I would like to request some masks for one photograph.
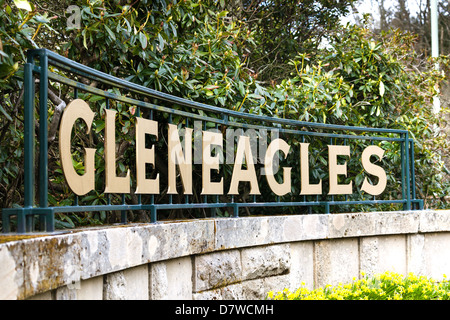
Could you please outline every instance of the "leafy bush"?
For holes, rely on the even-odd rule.
[[[133,2],[92,0],[62,1],[51,0],[44,2],[20,0],[12,1],[0,0],[0,95],[4,98],[0,102],[0,207],[23,205],[23,122],[21,66],[25,63],[26,49],[41,47],[49,49],[85,65],[144,86],[196,101],[244,112],[300,120],[372,127],[408,129],[415,141],[416,183],[421,199],[431,199],[427,207],[444,207],[446,203],[440,201],[449,189],[442,157],[448,145],[444,134],[434,129],[440,127],[443,117],[432,113],[432,98],[436,93],[435,87],[444,77],[434,67],[435,61],[421,59],[412,48],[413,36],[396,31],[376,36],[366,28],[354,26],[340,27],[328,33],[326,46],[313,52],[304,51],[286,54],[298,57],[287,62],[282,71],[291,70],[290,77],[268,85],[259,81],[248,52],[262,53],[261,38],[253,26],[230,15],[224,1],[185,1],[146,0]],[[98,118],[92,127],[98,138],[91,142],[89,137],[80,137],[73,154],[77,170],[83,170],[82,149],[87,144],[97,149],[96,168],[96,191],[79,199],[82,204],[102,204],[108,202],[102,191],[104,167],[102,133],[104,118]],[[117,103],[111,106],[117,110],[121,126],[117,126],[118,158],[118,173],[126,172],[127,167],[134,174],[133,154],[124,150],[132,149],[135,106]],[[50,205],[71,205],[75,199],[62,178],[55,141],[49,141],[49,168],[55,175],[49,182],[51,193],[49,197]],[[396,198],[401,191],[396,189],[400,178],[398,146],[386,144],[381,146],[386,150],[384,163],[389,184],[395,188],[383,198]],[[53,119],[54,109],[60,103],[68,104],[74,97],[72,89],[49,82],[49,121]],[[311,173],[314,179],[326,179],[328,174],[324,167],[326,141],[318,141],[311,156]],[[86,215],[61,215],[56,218],[65,226],[107,221],[104,213]],[[70,14],[64,12],[71,4],[80,8],[80,29],[68,28],[67,23]],[[99,112],[105,107],[105,102],[92,95],[80,93],[80,97],[89,101],[90,106]],[[365,176],[359,169],[353,169],[348,175],[357,187]],[[283,165],[298,167],[298,157],[290,156]],[[299,177],[293,177],[291,194],[298,195]],[[86,84],[106,90],[101,84],[81,78]],[[297,149],[299,141],[288,137],[288,144]],[[360,150],[366,145],[357,141],[351,150]],[[158,113],[155,118],[163,124],[168,118]],[[137,198],[127,194],[127,201],[134,203]],[[336,208],[341,211],[358,210],[362,208]],[[301,48],[316,48],[318,44],[310,45],[306,43]],[[376,210],[397,209],[393,207],[379,206]],[[174,124],[184,120],[179,117],[173,117]],[[266,188],[262,192],[264,198],[271,192]],[[122,198],[118,195],[112,203],[120,203]],[[158,153],[156,162],[165,163]],[[354,194],[361,196],[358,188]]]
[[[344,285],[340,283],[336,286],[327,285],[325,288],[321,288],[310,290],[303,286],[293,292],[286,289],[280,292],[269,292],[267,298],[275,300],[450,300],[450,283],[444,274],[444,280],[439,282],[424,276],[417,276],[410,272],[406,277],[400,274],[391,272],[386,272],[372,277],[365,276],[362,272],[363,278]]]
[[[268,116],[307,121],[367,127],[387,128],[408,130],[415,143],[414,147],[416,176],[416,188],[419,198],[425,200],[425,208],[446,207],[444,197],[449,190],[448,173],[443,160],[449,148],[449,143],[444,132],[439,129],[445,125],[444,115],[449,112],[447,106],[443,106],[439,114],[433,113],[433,98],[437,95],[436,87],[444,78],[444,73],[435,68],[436,59],[423,59],[414,49],[415,36],[398,30],[377,34],[364,27],[348,25],[329,32],[328,41],[324,47],[313,52],[299,52],[297,58],[288,62],[292,69],[291,77],[283,80],[273,86],[265,86],[253,77],[242,77],[238,86],[240,95],[234,96],[234,101],[229,99],[225,105],[236,110]],[[401,193],[400,187],[400,159],[399,146],[389,142],[381,142],[379,146],[386,150],[383,166],[387,173],[389,185],[394,187],[384,193],[380,199],[392,199],[399,198]],[[328,141],[315,141],[316,145],[310,156],[311,174],[314,179],[327,179],[326,159],[324,155]],[[353,180],[356,187],[355,196],[359,198],[364,197],[359,187],[366,176],[358,164],[358,159],[354,158],[350,160],[348,178],[345,183]],[[385,210],[402,209],[394,205],[381,205],[376,207],[333,208],[340,211],[363,210]],[[218,104],[217,93],[224,91],[224,84],[219,82],[210,97],[213,103]],[[351,150],[362,150],[368,143],[363,141],[354,141]],[[285,166],[298,167],[298,159],[291,157],[284,162]],[[292,194],[298,195],[298,177],[293,176]],[[284,137],[292,147],[298,147],[298,141],[293,137]],[[441,57],[439,61],[442,69],[446,70],[448,63],[448,57]],[[296,201],[292,195],[287,195],[285,200]],[[285,208],[286,211],[296,210],[292,208]],[[249,38],[248,45],[254,43]]]
[[[446,134],[438,128],[445,126],[444,116],[448,111],[448,106],[443,106],[439,114],[433,113],[433,97],[437,94],[436,87],[444,78],[444,73],[435,68],[435,59],[424,60],[414,51],[413,44],[416,38],[411,34],[395,30],[377,35],[367,28],[349,25],[331,32],[326,47],[314,53],[313,60],[308,52],[300,53],[296,59],[289,62],[293,69],[293,76],[280,82],[277,86],[262,89],[258,86],[254,91],[264,97],[258,103],[253,99],[243,106],[244,111],[299,120],[366,127],[387,128],[408,130],[410,136],[414,141],[416,183],[415,187],[419,198],[425,200],[425,208],[442,207],[446,205],[443,198],[449,191],[448,172],[443,160],[450,146]],[[383,166],[386,170],[389,186],[400,186],[399,146],[388,142],[381,142],[380,146],[386,151]],[[313,149],[311,164],[311,174],[317,179],[327,177],[326,166],[314,166],[315,163],[325,162],[323,155],[327,142]],[[357,168],[349,172],[347,182],[353,179],[357,189],[365,176],[362,170],[358,170],[357,159],[350,159],[349,168]],[[383,194],[383,199],[399,198],[400,189],[392,188]],[[357,139],[351,146],[352,150],[362,150],[368,143]],[[441,68],[446,70],[449,57],[440,57]],[[376,210],[390,210],[392,206],[379,206]],[[363,197],[358,188],[356,192],[358,197]],[[294,138],[288,143],[295,145]],[[336,208],[344,211],[350,208]]]

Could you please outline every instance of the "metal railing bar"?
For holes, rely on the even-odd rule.
[[[39,148],[39,207],[48,207],[48,179],[46,179],[48,168],[48,144],[47,140],[48,134],[48,125],[47,121],[48,109],[47,105],[48,103],[48,92],[47,88],[48,78],[48,63],[47,54],[40,55],[40,63],[41,71],[39,75],[40,82],[39,91],[39,113],[40,119],[45,119],[45,121],[40,120],[39,133],[39,141],[40,139]]]
[[[51,62],[57,62],[75,69],[97,77],[103,81],[108,82],[117,87],[123,88],[131,91],[185,106],[192,107],[221,114],[225,114],[239,118],[251,119],[261,121],[267,121],[273,123],[277,123],[295,126],[300,126],[327,129],[330,130],[349,130],[363,132],[387,132],[399,134],[407,132],[406,130],[382,128],[372,128],[353,126],[336,125],[323,123],[315,123],[279,118],[275,118],[240,112],[232,110],[217,107],[189,100],[158,91],[118,78],[112,76],[61,56],[53,52],[46,49],[34,49],[35,54],[47,54]]]
[[[404,135],[405,157],[404,162],[405,160],[406,172],[405,180],[406,184],[406,200],[407,198],[406,206],[406,210],[411,210],[411,187],[410,182],[411,184],[410,177],[410,170],[411,170],[409,161],[410,155],[409,156],[410,150],[409,134],[407,131]]]
[[[24,120],[25,124],[24,131],[24,166],[25,164],[24,173],[24,186],[25,190],[24,205],[26,207],[32,207],[34,204],[34,197],[35,189],[34,191],[35,163],[34,159],[35,155],[34,150],[35,146],[34,125],[34,89],[35,91],[34,78],[32,72],[32,65],[27,63],[25,66],[24,81],[24,93],[25,101]]]
[[[131,104],[149,109],[187,117],[210,122],[216,122],[220,124],[226,123],[223,120],[200,115],[191,113],[184,111],[156,105],[151,103],[142,101],[127,97],[119,95],[106,91],[86,85],[70,79],[65,78],[55,73],[49,72],[49,78],[59,82],[73,87],[77,87],[82,90],[90,93],[108,98],[125,103]]]
[[[203,203],[151,204],[99,205],[72,206],[60,207],[53,207],[41,208],[37,207],[25,214],[28,215],[35,215],[46,214],[50,211],[54,213],[65,213],[105,211],[143,210],[149,210],[155,206],[158,210],[169,209],[205,208],[217,208],[232,207],[236,206],[241,207],[257,207],[302,206],[331,205],[344,205],[367,204],[404,204],[409,201],[405,199],[392,199],[390,200],[359,200],[337,201],[309,201],[305,202],[301,201],[295,202],[263,202],[259,203],[251,202],[238,202],[216,203],[217,202]],[[4,215],[16,215],[18,210],[15,207],[10,209],[4,209]],[[413,199],[410,201],[416,203],[423,200]]]
[[[145,108],[183,116],[203,121],[235,127],[246,129],[258,129],[277,130],[283,133],[292,134],[297,134],[307,136],[312,136],[329,137],[355,139],[368,140],[391,141],[404,141],[404,138],[383,137],[365,136],[336,134],[334,133],[312,132],[281,128],[276,128],[264,126],[242,123],[229,121],[191,113],[184,111],[161,106],[119,95],[86,85],[70,79],[65,78],[55,73],[49,72],[49,78],[64,84],[71,86],[78,86],[84,91],[115,100]],[[348,130],[353,129],[350,126]]]
[[[322,205],[344,205],[367,204],[388,204],[392,203],[392,204],[396,203],[400,204],[408,202],[402,198],[397,200],[362,200],[358,201],[358,200],[352,201],[354,200],[344,201],[323,201],[299,202],[275,202],[255,203],[249,202],[251,203],[233,203],[240,207],[262,207],[266,206],[270,207],[285,206],[308,206],[313,205],[311,206]],[[419,199],[415,201],[420,201]]]
[[[32,231],[35,217],[39,215],[40,229],[54,230],[54,213],[68,213],[106,211],[121,211],[121,222],[127,224],[127,210],[150,210],[151,222],[157,222],[157,210],[211,208],[213,217],[217,208],[232,208],[234,217],[239,217],[239,208],[288,207],[307,207],[310,213],[313,206],[324,206],[324,213],[331,213],[330,206],[355,205],[403,204],[403,210],[410,210],[416,207],[423,208],[423,200],[416,199],[414,169],[414,141],[407,130],[380,128],[372,128],[309,122],[245,113],[197,102],[154,90],[113,76],[72,61],[46,49],[36,49],[27,52],[27,63],[24,67],[24,83],[26,87],[25,104],[26,127],[25,156],[27,172],[25,184],[25,207],[3,209],[4,230],[10,230],[10,216],[17,216],[17,232]],[[308,197],[297,194],[284,198],[287,202],[282,202],[279,196],[268,202],[258,202],[255,194],[249,203],[227,194],[227,202],[219,202],[219,196],[202,196],[198,203],[190,203],[189,195],[184,195],[184,201],[173,203],[172,195],[168,195],[169,202],[155,203],[155,194],[145,195],[145,199],[139,195],[138,204],[127,204],[126,194],[117,194],[118,200],[111,204],[112,195],[106,194],[106,205],[84,205],[75,198],[75,205],[59,207],[49,207],[47,137],[48,118],[47,111],[47,92],[48,80],[58,82],[74,89],[74,98],[78,98],[78,91],[106,98],[106,109],[110,100],[138,107],[135,116],[141,116],[141,107],[150,110],[150,120],[156,111],[164,112],[170,124],[174,119],[176,124],[185,123],[186,129],[192,123],[190,119],[202,121],[204,131],[209,127],[222,130],[232,128],[277,131],[282,134],[300,136],[302,143],[306,140],[311,143],[319,136],[323,144],[336,144],[342,139],[345,146],[353,140],[369,140],[371,145],[376,141],[384,141],[399,142],[395,146],[395,150],[399,149],[401,161],[401,194],[390,200],[377,200],[375,196],[358,198],[327,195],[325,191],[320,195]],[[35,153],[34,138],[34,78],[40,78],[39,104],[40,138],[39,149],[39,168],[35,169],[33,158]],[[84,77],[98,81],[114,91],[92,87],[75,80],[80,77]],[[34,186],[37,182],[39,187],[39,204],[34,204]],[[158,104],[141,101],[140,97],[150,97],[159,100]],[[59,70],[51,73],[49,65]],[[36,182],[34,170],[40,171]],[[182,117],[180,122],[176,116]]]

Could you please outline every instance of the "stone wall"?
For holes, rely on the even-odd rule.
[[[390,270],[404,274],[412,272],[440,279],[450,272],[450,211],[414,211],[319,215],[224,218],[166,222],[82,229],[60,234],[46,235],[19,240],[9,235],[0,236],[0,299],[96,299],[100,300],[139,299],[264,299],[268,291],[299,287],[303,283],[310,288],[350,281],[364,271],[369,275]]]

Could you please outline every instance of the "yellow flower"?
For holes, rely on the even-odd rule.
[[[345,284],[340,283],[334,286],[328,284],[318,289],[310,290],[304,287],[305,283],[294,292],[290,292],[288,288],[276,293],[272,291],[268,292],[267,297],[271,299],[290,300],[294,299],[311,300],[316,300],[335,299],[340,300],[352,298],[353,299],[367,299],[371,296],[380,298],[385,297],[389,300],[393,299],[398,300],[410,297],[415,297],[418,293],[422,299],[449,299],[448,287],[449,283],[446,279],[439,282],[421,275],[420,277],[410,273],[405,277],[400,274],[392,272],[384,272],[386,273],[376,275],[370,278],[365,278],[358,280],[353,279],[353,282]],[[410,294],[404,296],[403,293]]]

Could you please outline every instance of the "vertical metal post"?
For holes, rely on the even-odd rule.
[[[154,206],[151,206],[150,212],[151,216],[150,218],[152,223],[156,223],[157,221],[157,211],[156,206],[152,205]]]
[[[401,165],[401,182],[402,198],[403,200],[406,199],[406,195],[405,186],[406,183],[405,178],[405,170],[406,172],[405,166],[404,151],[405,147],[404,145],[404,141],[401,141],[400,143],[400,147]],[[405,210],[406,206],[406,204],[403,204],[403,210]]]
[[[48,109],[47,105],[48,95],[48,59],[47,54],[44,50],[40,55],[40,76],[39,109],[39,138],[40,142],[39,165],[39,206],[45,209],[48,205],[48,133]]]
[[[232,204],[233,210],[233,217],[237,218],[238,216],[239,218],[239,208],[237,204],[238,203],[234,203]]]
[[[48,208],[48,57],[47,52],[44,50],[40,52],[40,69],[39,104],[39,208]],[[45,227],[47,231],[54,231],[54,215],[52,210],[49,210],[40,216],[40,225]]]
[[[76,193],[75,196],[75,200],[74,204],[75,206],[79,206],[79,197]],[[74,87],[74,99],[78,99],[78,88]]]
[[[151,195],[151,199],[150,216],[151,222],[154,223],[157,221],[157,209],[155,205],[154,199],[154,195]]]
[[[24,198],[24,210],[18,210],[17,217],[17,233],[24,233],[26,230],[31,231],[31,220],[26,227],[26,220],[25,216],[29,209],[31,209],[34,205],[34,198],[35,194],[34,185],[34,181],[35,173],[34,169],[35,159],[35,147],[34,124],[35,119],[34,114],[34,103],[35,87],[33,73],[33,56],[29,55],[27,59],[28,60],[24,67],[24,150]]]
[[[24,65],[24,149],[24,158],[25,184],[24,206],[27,208],[31,208],[34,204],[34,146],[35,142],[34,133],[34,84],[32,70],[33,66],[30,62]]]
[[[406,195],[406,204],[405,209],[407,210],[411,210],[411,204],[410,183],[410,173],[409,152],[409,134],[407,131],[404,135],[404,143],[403,141],[404,149],[404,154],[402,166],[404,173],[404,187]]]
[[[121,223],[123,224],[127,224],[127,211],[125,210],[121,210]],[[122,205],[125,205],[126,204],[125,199],[125,194],[122,194]]]
[[[410,161],[411,179],[411,188],[412,198],[414,200],[416,200],[415,180],[415,176],[414,155],[414,142],[412,139],[410,142],[410,153],[411,151],[410,157]]]
[[[11,215],[6,213],[3,209],[2,212],[2,232],[5,233],[9,233],[11,232],[10,219]]]

